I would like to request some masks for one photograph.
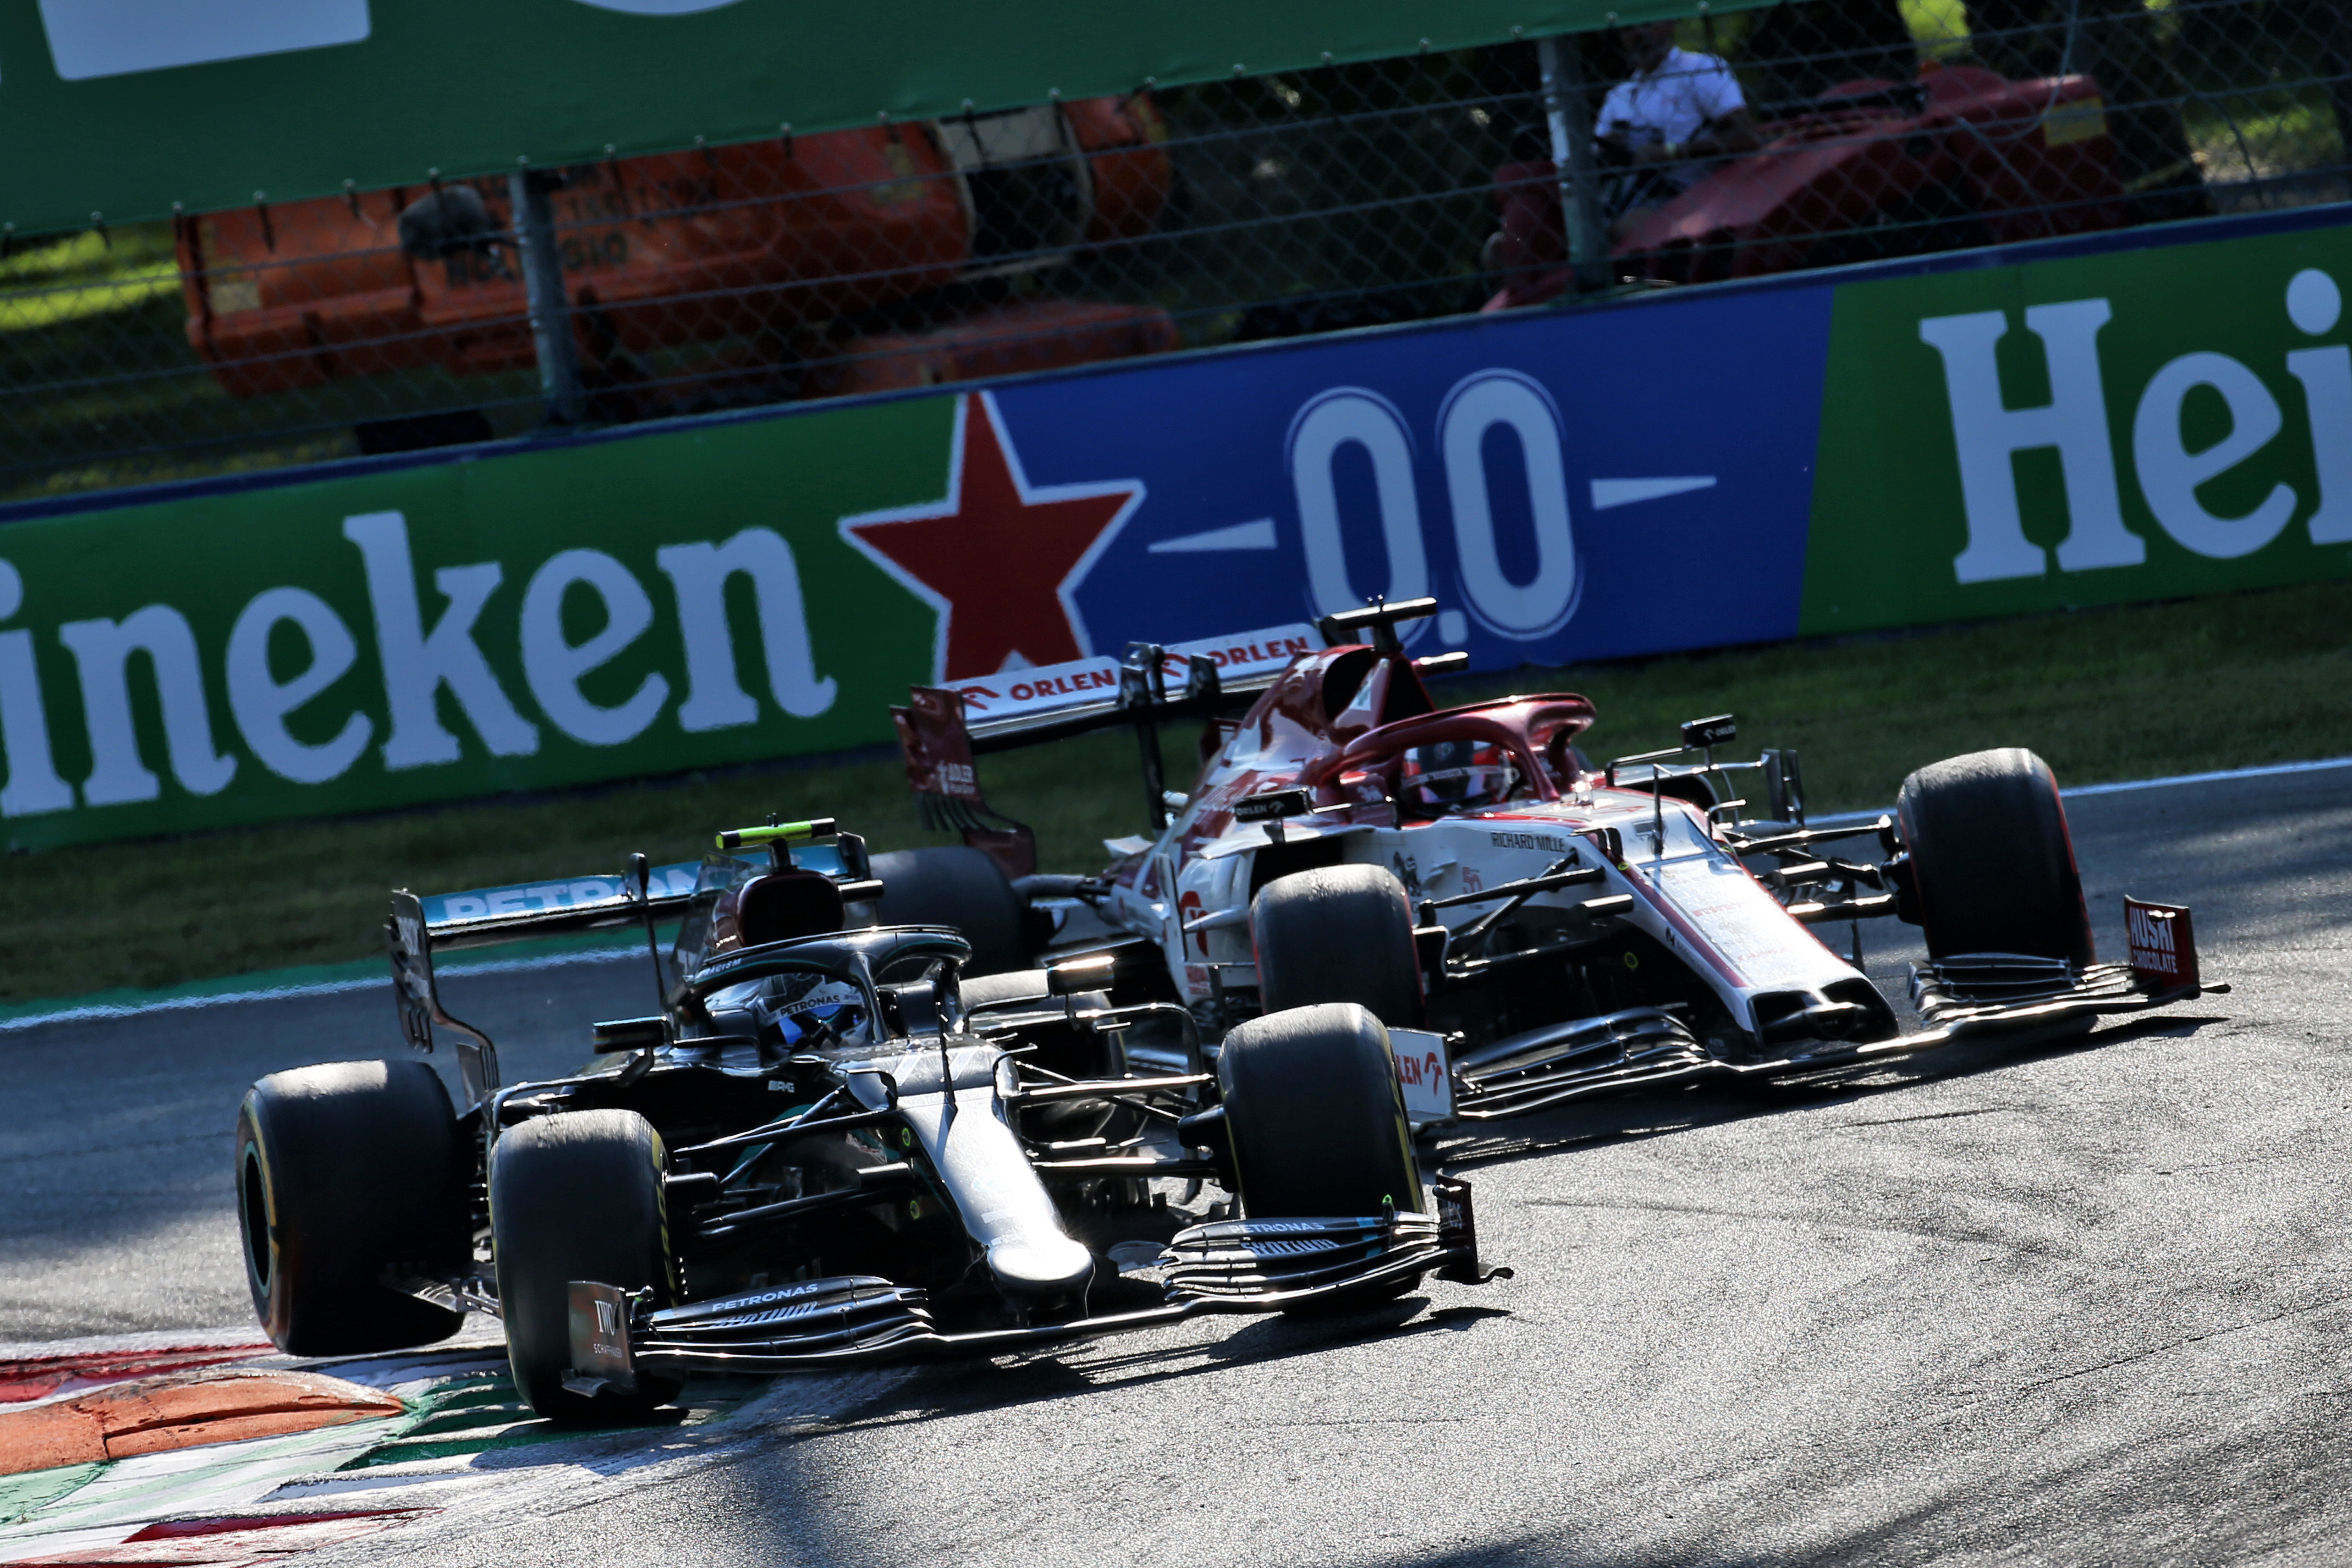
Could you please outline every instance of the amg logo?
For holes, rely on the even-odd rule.
[[[1269,1257],[1293,1257],[1334,1250],[1340,1245],[1337,1241],[1327,1239],[1281,1240],[1251,1238],[1246,1248],[1250,1254]]]
[[[1493,847],[1499,848],[1539,850],[1554,854],[1573,854],[1574,850],[1570,841],[1555,836],[1529,833],[1496,832],[1490,835]]]

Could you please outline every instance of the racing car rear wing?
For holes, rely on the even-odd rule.
[[[1231,697],[1262,690],[1316,643],[1316,628],[1300,623],[1222,639],[1171,646],[1131,643],[1119,660],[1099,658],[912,689],[908,705],[891,709],[911,787],[929,826],[960,831],[968,844],[992,856],[1009,878],[1018,880],[1036,869],[1034,837],[1030,828],[992,809],[980,793],[975,754],[1053,741],[1109,728],[1132,727],[1138,738],[1150,819],[1156,828],[1166,822],[1165,777],[1156,725],[1185,717],[1213,718]]]
[[[1174,718],[1212,710],[1224,695],[1258,691],[1270,685],[1297,656],[1319,647],[1315,627],[1297,623],[1225,637],[1176,645],[1129,644],[1121,658],[1098,658],[943,683],[960,699],[964,726],[977,751],[989,752],[1133,722],[1148,710],[1154,718]]]
[[[1171,646],[1131,642],[1118,660],[1104,657],[947,682],[936,689],[954,692],[975,752],[986,752],[1135,722],[1146,715],[1160,721],[1213,712],[1223,698],[1265,690],[1301,655],[1363,638],[1385,652],[1402,651],[1395,625],[1436,615],[1437,601],[1426,598],[1391,604],[1378,600],[1364,608],[1328,615],[1314,624],[1297,623]],[[1451,654],[1413,661],[1424,674],[1443,673],[1467,663],[1466,655]]]
[[[1235,636],[1173,645],[1130,643],[1118,661],[1104,657],[912,689],[908,706],[891,709],[910,784],[929,826],[961,831],[967,842],[990,853],[1015,880],[1035,869],[1034,836],[1027,827],[992,810],[981,795],[974,761],[976,754],[1055,741],[1107,728],[1133,727],[1143,769],[1148,817],[1156,830],[1167,824],[1170,807],[1156,725],[1191,716],[1214,720],[1231,698],[1266,689],[1301,656],[1364,637],[1383,652],[1401,652],[1397,624],[1436,615],[1437,602],[1424,598],[1391,604],[1376,598],[1367,607]],[[1423,674],[1447,673],[1466,666],[1466,655],[1450,654],[1412,661]]]
[[[394,894],[394,900],[413,899],[433,950],[446,951],[611,929],[644,920],[648,912],[658,921],[681,915],[699,886],[704,861],[633,868],[625,873],[597,875],[438,895]],[[781,848],[788,862],[824,872],[844,884],[845,900],[853,902],[878,896],[878,887],[866,890],[871,868],[862,836],[840,831],[835,818],[822,818],[734,830],[718,836],[720,849]]]
[[[386,931],[403,1037],[412,1047],[430,1054],[436,1026],[457,1037],[460,1073],[471,1102],[478,1103],[499,1087],[495,1047],[486,1033],[450,1016],[439,1001],[433,961],[435,952],[642,925],[665,997],[668,990],[654,933],[657,923],[688,916],[698,894],[711,888],[713,861],[730,872],[749,871],[748,863],[721,857],[655,868],[640,854],[626,871],[439,895],[394,891]],[[880,898],[863,837],[844,831],[829,817],[724,832],[717,839],[721,851],[766,847],[774,864],[822,871],[840,883],[845,904],[872,903]]]

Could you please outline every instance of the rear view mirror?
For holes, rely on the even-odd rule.
[[[592,1026],[594,1054],[618,1054],[659,1047],[667,1041],[667,1019],[658,1016],[598,1022]]]
[[[1737,724],[1733,715],[1722,714],[1685,722],[1680,728],[1682,744],[1688,749],[1700,750],[1728,743],[1737,738]]]
[[[1313,811],[1313,797],[1307,790],[1295,787],[1258,793],[1235,801],[1230,809],[1236,823],[1258,823],[1277,821],[1286,817],[1306,815]]]

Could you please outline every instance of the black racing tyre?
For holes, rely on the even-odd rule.
[[[1360,1003],[1389,1026],[1414,1027],[1421,1020],[1423,994],[1412,912],[1402,883],[1385,868],[1357,864],[1316,868],[1282,877],[1262,887],[1251,903],[1251,924],[1262,1006],[1266,1013],[1324,1003]]]
[[[419,1062],[358,1061],[319,1065],[270,1075],[252,1086],[240,1107],[236,1136],[236,1174],[246,1270],[257,1314],[272,1342],[289,1354],[351,1354],[416,1346],[446,1339],[462,1324],[463,1317],[387,1287],[385,1275],[455,1275],[471,1269],[471,1230],[467,1195],[467,1151],[446,1090],[433,1069]]]
[[[878,914],[883,925],[940,925],[959,931],[973,947],[966,972],[976,976],[1025,969],[1032,963],[1025,905],[994,860],[979,849],[956,845],[889,852],[872,857],[872,874],[885,884]]]
[[[635,1111],[607,1109],[558,1113],[528,1121],[499,1137],[489,1162],[489,1197],[498,1283],[513,1380],[536,1411],[553,1421],[598,1422],[636,1416],[675,1396],[677,1383],[639,1373],[637,1394],[583,1396],[562,1386],[571,1364],[569,1285],[574,1280],[596,1281],[633,1292],[651,1286],[661,1307],[676,1303],[659,1134]]]
[[[2023,748],[2003,748],[1948,758],[1911,773],[1902,785],[1896,811],[1929,955],[1934,959],[1971,952],[2009,952],[2063,959],[2085,965],[2095,961],[2094,941],[2063,805],[2053,773],[2038,755]]]
[[[1418,1211],[1423,1205],[1416,1161],[1385,1026],[1370,1011],[1355,1003],[1338,1003],[1295,1008],[1246,1021],[1224,1035],[1217,1067],[1226,1125],[1245,1215],[1252,1218],[1366,1216],[1380,1215],[1385,1206]]]

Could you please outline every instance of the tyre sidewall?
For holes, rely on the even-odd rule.
[[[1421,1021],[1424,999],[1411,906],[1402,885],[1386,868],[1357,864],[1297,872],[1265,884],[1251,901],[1251,931],[1261,998],[1266,1014],[1320,1004],[1357,1003],[1391,1027],[1415,1027]]]
[[[1251,1217],[1358,1217],[1380,1214],[1384,1202],[1402,1211],[1423,1207],[1418,1169],[1384,1026],[1367,1009],[1351,1002],[1297,1008],[1253,1019],[1227,1033],[1217,1068],[1244,1212]]]
[[[974,976],[1024,970],[1034,960],[1026,905],[992,858],[970,846],[936,846],[911,850],[889,852],[873,857],[872,872],[884,885],[879,914],[883,924],[940,925],[959,931],[971,946],[972,954],[963,972]]]
[[[463,1316],[404,1294],[383,1283],[387,1274],[441,1278],[470,1268],[472,1237],[466,1197],[467,1151],[445,1089],[431,1069],[419,1062],[331,1063],[268,1076],[252,1087],[239,1110],[234,1152],[242,1256],[257,1316],[274,1344],[294,1355],[346,1354],[410,1347],[443,1340],[462,1325]]]
[[[633,1292],[651,1287],[658,1307],[677,1300],[663,1178],[664,1152],[660,1135],[642,1116],[628,1110],[596,1110],[542,1116],[507,1131],[493,1151],[489,1167],[489,1196],[499,1296],[514,1382],[537,1411],[552,1419],[587,1423],[632,1416],[667,1400],[677,1384],[640,1374],[637,1395],[584,1397],[562,1387],[571,1362],[569,1285],[586,1279]]]
[[[2083,966],[2095,961],[2095,948],[2062,797],[2048,764],[2029,750],[2006,748],[1954,757],[1911,773],[1898,796],[1897,814],[1930,957],[1937,960],[1962,952],[2006,952],[2063,959]]]

